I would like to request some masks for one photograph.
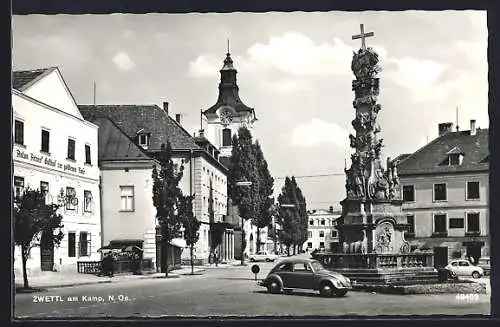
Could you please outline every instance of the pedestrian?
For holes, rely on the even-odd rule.
[[[219,260],[219,254],[217,249],[215,249],[214,254],[214,259],[216,267],[218,266]]]

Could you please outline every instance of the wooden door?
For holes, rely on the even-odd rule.
[[[41,270],[44,271],[52,271],[54,266],[54,247],[52,239],[50,237],[46,237],[47,234],[43,233],[41,238],[40,245],[40,250]]]

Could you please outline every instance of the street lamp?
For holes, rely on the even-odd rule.
[[[241,265],[243,265],[245,264],[244,257],[244,244],[245,240],[244,239],[245,235],[244,230],[244,221],[243,217],[239,216],[241,217],[241,260]],[[239,181],[234,184],[237,186],[251,186],[253,183],[250,181]]]

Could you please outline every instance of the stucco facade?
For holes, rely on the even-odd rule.
[[[13,89],[12,94],[14,143],[13,148],[14,178],[14,194],[22,194],[22,190],[28,186],[33,189],[44,189],[47,193],[47,202],[62,203],[59,213],[63,216],[64,236],[59,247],[52,249],[48,248],[43,251],[43,270],[76,269],[76,261],[96,261],[101,257],[97,251],[101,244],[100,208],[98,154],[98,126],[84,120],[79,111],[57,68],[43,70],[39,76],[25,85],[17,83],[18,89]],[[40,247],[36,246],[32,249],[30,258],[27,263],[29,273],[41,269],[42,256]],[[16,272],[21,268],[20,250],[16,246],[15,261]]]
[[[338,231],[335,226],[335,220],[341,216],[341,212],[337,210],[310,210],[308,213],[308,238],[303,246],[303,250],[311,251],[317,249],[329,251],[336,251],[339,241],[338,236]]]

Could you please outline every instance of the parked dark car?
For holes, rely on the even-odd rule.
[[[307,289],[319,291],[320,295],[326,297],[334,296],[341,297],[345,295],[352,287],[351,282],[348,278],[337,272],[327,270],[319,261],[308,259],[300,259],[293,258],[282,260],[272,269],[264,280],[259,282],[259,285],[267,288],[270,293],[280,293],[284,291],[290,291],[294,289]]]
[[[485,277],[490,275],[491,267],[490,257],[480,257],[478,260],[477,266],[481,267],[483,269]]]

